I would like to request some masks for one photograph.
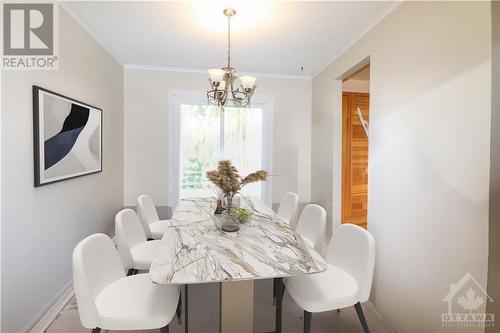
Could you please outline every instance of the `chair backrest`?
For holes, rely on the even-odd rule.
[[[371,289],[375,260],[375,240],[371,233],[363,228],[356,225],[347,223],[340,226],[334,230],[332,239],[329,243],[325,257],[325,260],[332,265],[342,268],[355,278],[359,287],[359,301],[363,302],[368,300]]]
[[[288,222],[289,225],[294,229],[296,226],[297,219],[299,206],[299,198],[297,194],[292,192],[288,192],[283,196],[281,201],[276,215]]]
[[[320,244],[321,246],[320,242],[324,240],[326,228],[326,212],[321,206],[314,204],[308,204],[303,210],[299,218],[295,231],[302,236],[303,239],[317,251]]]
[[[103,288],[126,275],[124,268],[112,240],[107,235],[101,234],[94,234],[85,238],[75,247],[72,258],[73,264],[73,281],[81,323],[85,328],[94,328],[100,326],[95,303],[96,298]]]
[[[138,197],[137,202],[137,211],[143,225],[147,237],[151,239],[151,231],[149,225],[150,223],[159,222],[159,217],[156,210],[154,203],[151,197],[147,194],[143,194]]]
[[[118,251],[125,267],[128,268],[133,268],[133,262],[131,250],[134,246],[147,241],[146,234],[136,213],[131,209],[123,209],[115,215],[115,229]]]

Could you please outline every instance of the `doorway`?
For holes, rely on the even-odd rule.
[[[358,225],[366,229],[367,227],[368,201],[368,162],[369,140],[369,102],[370,66],[368,65],[343,80],[342,85],[342,202],[341,223],[350,223]]]

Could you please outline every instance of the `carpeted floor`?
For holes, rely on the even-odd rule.
[[[189,289],[189,333],[215,333],[219,331],[219,284],[206,284],[202,285],[192,285]],[[363,333],[362,329],[354,308],[353,307],[343,309],[339,312],[335,311],[313,314],[312,321],[312,332],[323,333]],[[272,301],[272,280],[259,280],[255,282],[254,332],[270,332],[274,330],[274,307]],[[83,328],[80,323],[76,301],[73,297],[45,332],[50,333],[71,333],[90,332],[90,330]],[[299,333],[303,330],[302,311],[286,292],[283,303],[283,332],[290,333]],[[373,305],[365,303],[363,308],[371,333],[388,333],[393,331],[376,313],[373,309]],[[175,316],[170,325],[170,333],[184,333],[184,326],[178,324]],[[141,331],[155,333],[160,330]]]

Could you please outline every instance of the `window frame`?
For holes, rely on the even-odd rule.
[[[167,160],[168,170],[168,183],[169,185],[167,202],[169,206],[175,207],[179,201],[181,180],[180,173],[180,143],[181,127],[180,106],[183,104],[198,104],[202,105],[207,104],[207,98],[205,92],[201,91],[183,90],[170,90],[168,93],[168,127],[167,125],[169,143],[168,144]],[[251,108],[262,108],[262,167],[271,175],[264,183],[262,187],[262,200],[271,207],[272,203],[272,195],[273,131],[273,100],[271,96],[263,95],[253,95],[251,101]]]

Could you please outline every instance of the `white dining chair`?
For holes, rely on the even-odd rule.
[[[286,289],[293,299],[304,311],[304,332],[309,333],[311,329],[312,313],[328,311],[354,306],[365,333],[370,332],[360,303],[368,300],[371,289],[375,260],[375,241],[373,236],[366,230],[354,224],[343,224],[335,229],[333,238],[328,246],[325,258],[327,265],[327,271],[311,275],[291,277],[285,279]]]
[[[292,192],[287,192],[282,198],[277,212],[277,216],[286,221],[290,225],[293,230],[296,226],[299,207],[299,198],[297,194]]]
[[[316,250],[321,246],[320,241],[324,240],[324,237],[326,229],[326,211],[321,206],[314,204],[308,204],[303,210],[299,218],[295,227],[295,230],[310,247]],[[283,202],[285,205],[282,211],[283,216],[293,216],[293,209],[294,203],[298,211],[298,196],[294,193],[290,192],[285,194],[281,203],[280,204],[280,209]],[[276,303],[276,298],[281,285],[280,279],[276,278],[273,281],[273,303]],[[279,208],[277,215],[281,214]]]
[[[325,237],[326,227],[326,211],[321,206],[314,204],[308,204],[303,210],[298,220],[295,230],[312,249],[313,247],[316,251],[322,245],[320,242],[324,241]]]
[[[127,276],[118,254],[111,239],[103,234],[94,234],[81,241],[75,248],[73,252],[73,280],[79,314],[82,325],[96,333],[102,329],[113,330],[132,330],[161,329],[161,332],[168,332],[168,326],[176,311],[180,293],[179,287],[172,285],[159,285],[152,283],[148,274],[142,274]]]
[[[148,241],[145,232],[137,214],[131,209],[123,209],[115,215],[115,228],[117,247],[125,268],[136,270],[145,270],[149,271],[150,266],[160,244],[162,240],[156,240]]]
[[[147,194],[143,194],[138,197],[137,202],[137,211],[143,226],[145,232],[148,239],[161,239],[166,230],[170,225],[170,220],[160,220],[153,201],[151,197]]]

